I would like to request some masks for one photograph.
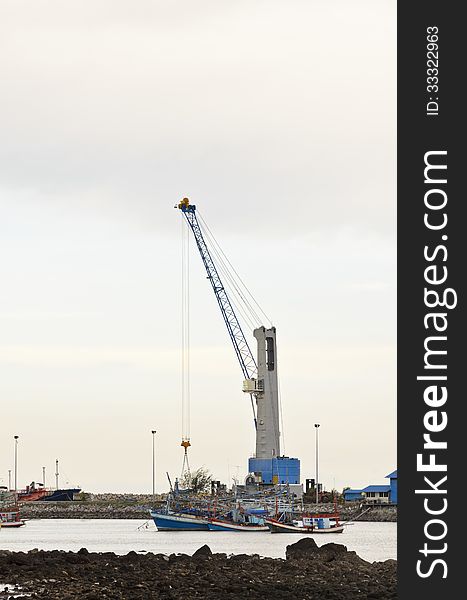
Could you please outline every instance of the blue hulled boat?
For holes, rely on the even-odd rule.
[[[204,530],[208,530],[208,520],[200,516],[180,513],[161,511],[151,511],[151,515],[158,530],[161,531],[183,531]]]

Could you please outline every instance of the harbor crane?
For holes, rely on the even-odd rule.
[[[249,459],[249,472],[254,474],[256,481],[267,484],[286,483],[300,483],[300,463],[298,459],[281,456],[280,441],[276,329],[273,325],[267,327],[263,325],[255,328],[253,332],[257,345],[256,359],[252,352],[228,293],[224,285],[214,258],[216,256],[215,247],[210,249],[205,238],[206,229],[202,227],[198,219],[196,206],[190,203],[187,197],[174,207],[180,210],[192,232],[210,283],[219,307],[244,378],[243,385],[243,392],[250,395],[256,433],[256,448],[255,457]],[[185,440],[185,444],[189,444],[189,440]]]

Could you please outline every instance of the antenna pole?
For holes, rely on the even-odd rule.
[[[153,501],[155,498],[155,483],[156,479],[155,474],[155,438],[156,430],[151,430],[152,438],[152,489]]]
[[[316,504],[318,507],[319,501],[319,461],[319,430],[320,424],[314,424],[316,434],[315,438],[316,446],[315,452],[316,462],[316,484],[315,482],[316,488]]]
[[[14,438],[15,442],[14,453],[14,488],[15,494],[17,491],[17,465],[18,445],[18,440],[19,436],[15,434]]]

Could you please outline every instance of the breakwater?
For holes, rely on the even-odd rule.
[[[222,598],[232,600],[241,598],[283,600],[294,597],[306,600],[325,598],[329,600],[378,599],[383,600],[397,598],[396,585],[396,560],[368,563],[342,545],[331,543],[318,547],[313,539],[309,537],[287,546],[286,559],[261,558],[257,555],[241,555],[213,554],[208,546],[201,547],[191,556],[184,554],[141,554],[134,552],[119,556],[111,552],[90,554],[85,548],[76,553],[60,551],[0,552],[0,582],[9,589],[0,591],[0,598],[6,598],[13,593],[21,597],[61,600],[87,599],[140,600],[154,598],[174,600],[192,598],[215,600]]]
[[[365,505],[361,503],[351,502],[352,503],[338,504],[337,509],[343,522],[348,521],[379,522],[397,522],[397,507],[392,505],[380,506],[382,505]],[[323,504],[316,506],[316,504],[304,505],[305,512],[318,512],[329,513],[334,511],[334,504]]]
[[[154,501],[151,495],[123,494],[95,494],[88,495],[87,499],[73,502],[29,502],[21,504],[21,513],[23,518],[30,519],[38,518],[47,519],[54,518],[61,519],[65,518],[102,519],[149,519],[149,512],[152,508],[163,506],[166,501],[160,496]],[[343,521],[357,520],[375,522],[397,522],[397,508],[393,506],[381,507],[377,506],[371,507],[362,506],[358,503],[350,503],[337,506]],[[335,509],[332,504],[316,505],[305,505],[305,510],[309,512],[331,512]]]
[[[149,519],[149,513],[152,508],[162,506],[166,503],[162,497],[158,497],[154,500],[152,495],[128,494],[112,494],[87,494],[86,499],[70,502],[26,502],[21,504],[21,514],[23,518],[28,519],[40,518],[45,519],[65,519],[69,518],[96,519]]]

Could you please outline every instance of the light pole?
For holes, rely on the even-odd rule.
[[[8,472],[8,490],[11,491],[11,469],[9,469]]]
[[[15,442],[14,457],[14,489],[16,495],[17,489],[17,460],[18,440],[19,436],[15,434],[14,438]]]
[[[152,438],[152,489],[153,501],[155,498],[155,438],[156,430],[151,430]]]
[[[314,425],[315,429],[315,438],[316,448],[315,452],[316,462],[316,480],[315,484],[316,488],[316,505],[320,504],[319,503],[319,447],[319,430],[320,424],[315,423]]]
[[[42,468],[42,473],[43,475],[42,480],[43,486],[45,489],[46,485],[46,468],[44,465]]]

